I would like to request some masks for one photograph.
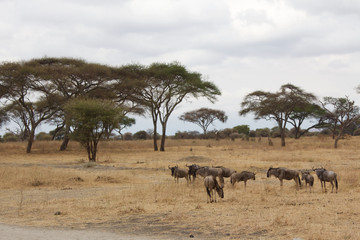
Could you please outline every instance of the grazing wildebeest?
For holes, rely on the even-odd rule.
[[[210,202],[216,202],[216,198],[215,189],[219,196],[219,197],[224,198],[224,196],[223,187],[219,185],[215,177],[211,175],[209,175],[204,178],[204,183],[207,193],[208,198],[209,196]],[[209,202],[208,199],[207,197],[207,202]]]
[[[187,165],[185,166],[189,168],[188,172],[189,176],[189,180],[191,181],[191,177],[192,175],[192,180],[194,183],[196,176],[196,170],[200,168],[200,166],[196,164],[191,164],[193,165]]]
[[[215,177],[215,178],[218,177],[220,181],[221,187],[224,187],[224,185],[223,170],[220,168],[216,168],[204,167],[200,167],[196,172],[195,174],[198,175],[205,177],[211,175]]]
[[[223,167],[224,166],[213,166],[213,168],[221,168],[222,170],[222,176],[227,178],[231,176],[232,174],[236,172],[235,170]]]
[[[325,168],[318,168],[314,169],[313,167],[313,169],[318,177],[321,183],[321,187],[323,192],[323,185],[326,193],[327,191],[325,182],[330,182],[332,185],[332,191],[330,192],[333,192],[334,187],[334,183],[332,182],[335,182],[336,192],[337,194],[338,186],[337,175],[335,172],[326,170]]]
[[[185,169],[180,168],[177,166],[172,167],[168,166],[168,167],[171,171],[171,177],[172,175],[177,183],[178,183],[178,179],[181,178],[185,178],[188,184],[189,177],[188,175],[188,171]]]
[[[302,174],[301,180],[305,180],[305,185],[307,189],[307,184],[309,184],[310,193],[312,191],[314,182],[314,178],[310,173],[309,171],[301,171],[301,176]]]
[[[267,172],[267,176],[268,178],[271,177],[272,174],[280,180],[280,186],[283,186],[283,180],[294,180],[296,184],[296,188],[298,189],[298,186],[301,186],[301,181],[299,175],[299,171],[285,168],[272,168],[270,167]]]
[[[244,181],[244,186],[246,190],[246,184],[247,180],[251,179],[255,180],[255,173],[254,173],[247,171],[243,171],[239,173],[233,173],[230,178],[230,183],[234,186],[235,183],[237,182]]]

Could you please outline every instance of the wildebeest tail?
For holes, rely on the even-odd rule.
[[[335,181],[336,191],[338,188],[338,183],[336,175],[335,177]]]
[[[211,195],[210,190],[207,186],[206,189],[206,190],[209,197],[211,198]]]

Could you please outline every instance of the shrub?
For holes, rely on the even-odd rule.
[[[41,141],[48,141],[52,139],[51,135],[48,134],[44,132],[41,132],[36,135],[36,140]]]
[[[133,138],[136,139],[140,139],[144,140],[148,139],[148,135],[146,131],[139,131],[135,133],[134,132]]]
[[[19,141],[19,137],[12,133],[5,133],[3,137],[4,142],[14,142]]]

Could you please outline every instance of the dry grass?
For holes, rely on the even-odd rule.
[[[58,152],[59,142],[35,142],[33,153],[25,154],[25,143],[12,143],[0,144],[1,157],[0,162],[0,222],[14,224],[40,226],[84,228],[97,228],[128,233],[156,235],[160,238],[185,239],[191,234],[200,239],[291,239],[295,238],[310,239],[360,239],[360,231],[358,224],[360,220],[360,176],[359,153],[360,137],[340,141],[339,149],[332,149],[333,141],[328,138],[313,137],[296,140],[288,139],[286,148],[282,148],[276,139],[273,147],[268,146],[266,141],[259,141],[167,140],[167,151],[162,153],[152,151],[151,141],[105,142],[100,145],[99,158],[97,164],[87,164],[85,152],[75,143],[71,143],[67,152]],[[205,190],[201,180],[189,185],[182,178],[177,185],[171,177],[167,166],[177,164],[182,167],[192,163],[203,165],[221,165],[234,168],[239,171],[248,170],[256,172],[256,181],[249,181],[245,191],[243,183],[236,184],[233,189],[226,178],[225,189],[225,198],[220,200],[215,204],[207,204]],[[319,180],[315,180],[314,193],[310,193],[304,188],[297,191],[294,182],[287,181],[281,189],[276,178],[266,178],[266,171],[269,166],[282,166],[297,169],[322,166],[337,171],[339,180],[339,194],[322,193]]]

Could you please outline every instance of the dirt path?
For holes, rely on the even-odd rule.
[[[10,240],[8,239],[17,240],[46,240],[50,239],[55,240],[136,240],[153,239],[148,236],[135,236],[127,235],[116,233],[100,231],[82,230],[58,229],[46,228],[24,227],[9,225],[0,224],[0,240]]]

